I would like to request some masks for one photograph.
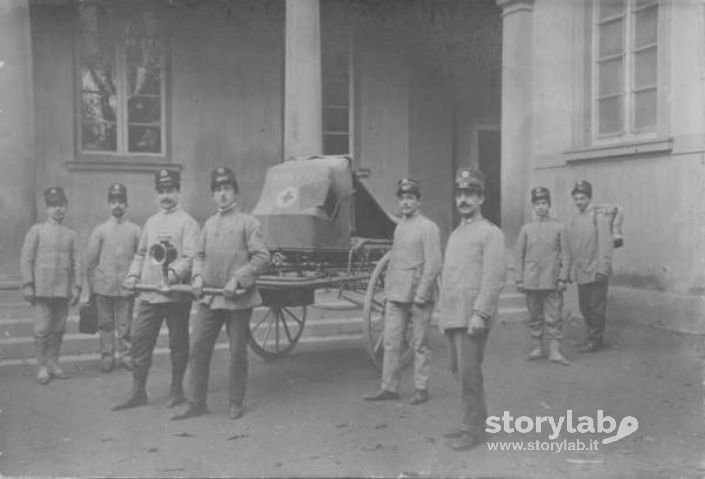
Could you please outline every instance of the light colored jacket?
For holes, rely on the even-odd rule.
[[[40,297],[71,298],[73,287],[82,288],[82,268],[80,255],[78,251],[78,244],[77,234],[71,229],[61,224],[50,221],[32,226],[26,236],[21,251],[20,265],[23,289],[32,288],[35,296]]]
[[[536,220],[523,226],[518,236],[516,248],[515,275],[517,284],[528,290],[556,290],[558,280],[568,282],[570,270],[570,257],[568,250],[566,232],[563,224],[552,218],[539,218]]]
[[[404,218],[397,224],[394,235],[390,262],[387,270],[385,292],[387,300],[404,303],[419,302],[417,303],[435,302],[435,284],[442,265],[442,258],[439,228],[435,223],[418,212],[409,218]]]
[[[600,209],[590,207],[584,212],[580,212],[572,218],[568,228],[568,244],[572,267],[571,280],[579,284],[584,284],[595,282],[598,273],[606,276],[610,275],[613,249],[613,241],[610,226],[610,216],[606,214]]]
[[[218,212],[207,220],[201,233],[193,266],[193,277],[202,276],[204,283],[204,287],[223,288],[230,279],[235,279],[241,287],[247,289],[246,293],[230,299],[222,296],[206,295],[200,301],[212,309],[226,309],[230,310],[251,308],[261,303],[260,295],[255,285],[256,277],[268,269],[270,257],[261,232],[259,220],[233,207],[227,210]]]
[[[91,292],[105,296],[120,297],[132,296],[134,293],[122,287],[123,282],[127,276],[130,265],[139,245],[140,235],[140,227],[124,218],[119,219],[112,216],[107,221],[97,226],[90,235],[86,259],[86,272],[88,284]]]
[[[140,283],[151,285],[159,285],[162,280],[162,265],[155,264],[148,256],[150,247],[165,239],[169,240],[177,250],[177,258],[169,265],[169,270],[173,272],[178,279],[180,283],[190,283],[190,279],[192,264],[196,252],[200,231],[198,223],[187,213],[178,206],[168,211],[163,210],[150,217],[145,224],[141,235],[138,247],[127,275],[137,277]],[[141,299],[150,303],[187,302],[192,300],[191,294],[173,294],[167,295],[156,292],[141,293]]]
[[[506,281],[506,265],[504,235],[498,227],[483,218],[479,217],[469,221],[464,219],[452,233],[448,241],[442,274],[440,301],[440,318],[439,325],[442,330],[454,328],[467,328],[471,315],[476,314],[486,320],[488,327],[491,320],[497,313],[499,298]]]

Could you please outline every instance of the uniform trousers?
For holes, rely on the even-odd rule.
[[[562,319],[561,315],[563,306],[563,293],[558,290],[526,290],[526,297],[527,307],[529,314],[529,328],[531,336],[538,339],[542,338],[545,331],[548,340],[554,339],[558,340],[562,338]]]
[[[602,343],[606,320],[606,312],[608,285],[608,281],[604,280],[578,285],[578,292],[579,308],[587,326],[588,340],[593,342]]]
[[[205,305],[199,303],[193,334],[191,349],[189,380],[190,402],[200,406],[206,405],[211,360],[214,346],[223,325],[225,324],[229,340],[230,357],[229,362],[229,402],[242,405],[245,395],[248,369],[247,343],[249,331],[249,323],[252,313],[252,308],[240,310],[212,309]]]
[[[33,309],[34,314],[33,331],[34,336],[36,353],[39,366],[46,366],[47,354],[50,360],[57,361],[60,350],[62,340],[65,330],[69,307],[69,299],[60,297],[38,297],[35,301]]]
[[[386,306],[383,338],[384,350],[382,380],[381,389],[398,393],[400,377],[401,347],[406,336],[407,327],[411,324],[413,332],[413,337],[411,346],[414,356],[414,381],[416,390],[427,390],[429,381],[431,357],[431,348],[428,334],[433,310],[433,302],[428,302],[422,305],[411,303],[403,303],[391,301],[387,301]]]
[[[115,357],[120,358],[129,359],[130,341],[130,330],[132,321],[134,301],[134,297],[130,296],[108,296],[96,294],[95,298],[98,317],[98,325],[101,356],[111,358]]]
[[[487,412],[485,400],[482,367],[485,347],[489,331],[470,336],[466,328],[453,328],[445,331],[449,344],[451,363],[451,370],[455,375],[460,384],[461,390],[462,414],[461,431],[467,434],[478,437],[484,437],[486,424]]]

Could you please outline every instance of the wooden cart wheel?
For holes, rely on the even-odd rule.
[[[307,306],[294,306],[270,305],[264,316],[257,318],[253,317],[250,322],[249,335],[248,341],[251,348],[255,353],[265,359],[270,360],[282,358],[293,350],[302,334],[307,314]]]
[[[386,300],[384,291],[386,273],[390,258],[390,253],[386,253],[380,260],[373,271],[368,284],[363,307],[363,338],[368,356],[375,367],[380,371],[382,370],[384,350],[383,339]],[[413,331],[412,326],[407,324],[405,340],[402,344],[400,363],[401,368],[408,365],[414,356],[410,347]]]

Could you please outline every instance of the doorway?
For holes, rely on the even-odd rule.
[[[499,127],[480,127],[476,130],[478,167],[486,175],[486,185],[485,200],[482,210],[483,216],[496,225],[501,227],[501,133]]]

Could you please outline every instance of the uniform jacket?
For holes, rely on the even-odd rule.
[[[585,212],[579,213],[572,218],[568,228],[568,244],[572,267],[571,279],[578,284],[587,284],[595,281],[598,273],[608,276],[611,271],[611,266],[613,247],[612,234],[610,230],[610,218],[600,210],[589,206]]]
[[[113,297],[126,296],[132,296],[133,292],[125,289],[121,286],[127,275],[131,262],[139,244],[140,236],[140,227],[124,218],[112,217],[105,222],[97,226],[93,231],[89,239],[88,251],[86,255],[86,271],[88,283],[92,293]]]
[[[178,253],[176,260],[171,263],[169,268],[176,276],[181,283],[188,283],[190,279],[192,264],[196,252],[200,230],[198,223],[184,210],[178,206],[170,210],[163,210],[149,218],[145,224],[141,234],[139,244],[129,269],[128,276],[138,277],[140,283],[152,285],[159,285],[162,280],[161,265],[155,264],[148,256],[149,248],[164,239],[168,239],[176,248]],[[155,292],[141,293],[141,300],[152,303],[179,302],[190,301],[193,297],[189,294],[174,294],[166,295]]]
[[[444,330],[452,328],[466,328],[472,315],[477,314],[489,322],[496,314],[500,295],[506,280],[506,266],[504,236],[499,228],[482,217],[463,221],[452,233],[448,241],[442,275],[440,299],[440,317],[439,326]]]
[[[568,281],[570,270],[570,257],[568,251],[566,232],[563,224],[552,218],[539,218],[535,221],[524,225],[519,234],[516,247],[516,260],[515,265],[516,283],[529,290],[550,290],[557,289],[557,280]]]
[[[204,287],[222,288],[233,278],[238,282],[239,286],[248,290],[245,294],[232,298],[205,295],[201,302],[213,309],[248,309],[261,303],[261,298],[255,285],[256,277],[266,271],[269,265],[270,257],[261,232],[259,220],[234,208],[218,212],[207,220],[201,233],[193,266],[193,275],[203,277]]]
[[[402,219],[395,229],[390,262],[387,270],[385,291],[387,300],[405,303],[435,301],[435,286],[442,264],[442,256],[440,242],[440,233],[436,224],[418,212],[411,217]]]
[[[21,252],[21,272],[23,288],[33,287],[35,297],[50,297],[71,298],[73,286],[81,288],[82,282],[82,269],[80,255],[78,251],[77,236],[73,230],[63,225],[50,221],[32,226],[25,237]]]

